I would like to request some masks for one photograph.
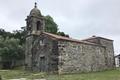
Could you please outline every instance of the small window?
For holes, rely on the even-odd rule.
[[[41,25],[40,21],[37,21],[37,30],[40,30],[41,29]]]
[[[45,56],[41,56],[40,58],[41,60],[45,59]]]
[[[44,46],[44,41],[42,40],[39,41],[40,46]]]

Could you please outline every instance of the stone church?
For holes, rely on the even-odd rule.
[[[87,39],[79,40],[71,38],[60,36],[46,32],[45,31],[45,20],[40,11],[37,7],[36,3],[35,6],[31,11],[29,15],[30,16],[27,16],[26,22],[27,26],[26,27],[27,31],[26,42],[25,62],[25,66],[26,70],[28,70],[40,72],[44,72],[63,73],[71,73],[84,72],[99,71],[109,69],[113,69],[115,65],[114,58],[113,40],[101,37],[93,36]]]

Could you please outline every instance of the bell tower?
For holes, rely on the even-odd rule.
[[[37,34],[38,35],[43,32],[44,32],[45,22],[44,23],[44,18],[41,13],[39,9],[37,8],[37,4],[36,2],[34,7],[30,12],[29,16],[27,16],[26,22],[27,26],[26,29],[27,27],[27,32],[28,34],[27,35],[33,34]]]
[[[26,45],[25,54],[25,66],[26,70],[33,70],[36,64],[34,63],[36,63],[35,61],[36,57],[35,59],[34,57],[37,52],[36,48],[38,43],[39,43],[43,42],[40,40],[39,42],[39,38],[40,38],[42,33],[44,32],[45,24],[44,18],[41,13],[39,9],[37,8],[37,4],[36,2],[34,7],[30,12],[29,16],[27,16],[26,23],[26,27],[27,33],[26,38],[26,42],[25,47]]]

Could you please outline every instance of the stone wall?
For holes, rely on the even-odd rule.
[[[96,71],[100,71],[105,69],[107,68],[106,63],[107,65],[107,62],[105,58],[106,56],[105,57],[106,52],[106,48],[102,46],[91,45],[89,44],[79,43],[67,41],[62,41],[62,40],[58,42],[59,60],[59,73],[69,73],[84,72]]]
[[[114,55],[113,42],[112,40],[102,39],[104,38],[96,39],[92,40],[93,43],[97,43],[95,44],[80,42],[71,41],[63,40],[59,40],[55,38],[48,35],[42,34],[40,35],[33,35],[27,36],[26,41],[26,59],[25,63],[26,65],[26,69],[28,69],[34,71],[52,72],[67,73],[87,72],[95,71],[99,71],[107,69],[112,69],[114,66]]]
[[[100,37],[94,37],[89,39],[83,40],[86,41],[98,44],[98,45],[105,46],[106,50],[105,58],[107,62],[107,64],[105,64],[109,67],[106,69],[113,69],[115,66],[115,62],[114,53],[113,40],[108,39]]]
[[[101,45],[106,47],[106,56],[108,69],[113,69],[115,67],[115,63],[114,52],[113,41],[111,40],[104,39],[100,38],[100,43]]]
[[[33,36],[29,36],[27,37],[26,38],[26,42],[25,49],[26,47],[25,52],[25,66],[27,70],[31,70],[32,66],[32,51],[31,53],[32,49]]]
[[[38,71],[38,72],[40,71],[43,72],[41,71],[45,72],[43,71],[47,72],[51,72],[58,71],[58,52],[57,41],[49,38],[49,37],[45,35],[41,35],[37,36],[33,35],[34,36],[27,37],[26,40],[26,67],[27,69],[31,69],[33,71]]]

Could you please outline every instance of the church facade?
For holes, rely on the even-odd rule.
[[[27,25],[27,28],[26,44],[25,61],[25,68],[28,70],[39,72],[44,72],[63,73],[72,73],[83,72],[100,71],[108,69],[113,69],[115,65],[114,57],[113,40],[108,39],[106,38],[93,36],[87,39],[82,40],[78,40],[66,37],[60,36],[46,32],[45,31],[45,23],[44,18],[41,13],[40,11],[35,4],[35,6],[31,11],[29,17],[28,15],[26,21]]]

